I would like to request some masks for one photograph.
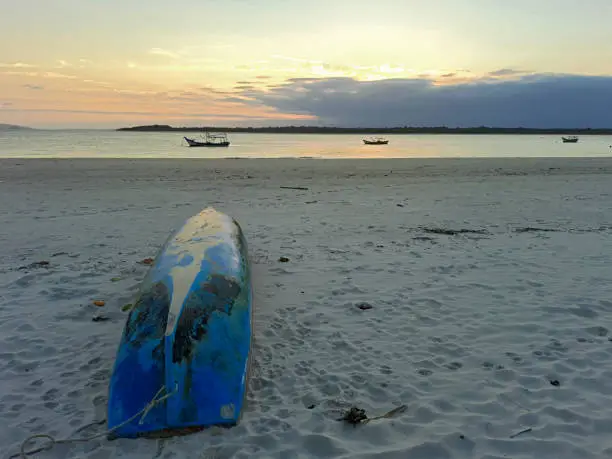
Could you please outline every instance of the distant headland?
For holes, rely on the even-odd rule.
[[[0,131],[17,130],[32,130],[32,128],[24,126],[8,124],[4,124],[0,123]]]
[[[355,128],[341,127],[295,126],[260,127],[221,127],[217,126],[203,127],[173,127],[169,125],[159,125],[149,125],[120,128],[116,131],[159,132],[189,132],[216,131],[242,133],[271,133],[294,134],[547,134],[570,135],[612,135],[612,128],[607,129],[575,128],[571,129],[553,128],[526,128],[520,127],[512,128],[490,127],[483,126],[477,127],[454,128],[445,126],[437,127],[397,127],[375,128],[359,127]]]

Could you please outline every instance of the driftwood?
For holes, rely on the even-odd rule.
[[[531,432],[532,430],[532,428],[528,428],[521,431],[510,436],[509,438],[515,438],[525,433]]]

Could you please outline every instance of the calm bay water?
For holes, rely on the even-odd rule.
[[[340,134],[257,134],[229,133],[231,144],[229,148],[188,148],[183,139],[183,133],[152,133],[91,130],[72,130],[40,131],[0,131],[0,157],[37,157],[60,158],[95,157],[118,158],[217,158],[228,157],[251,158],[307,157],[322,158],[402,158],[473,157],[612,157],[612,136],[581,136],[578,144],[563,144],[559,135],[433,135],[429,134],[387,135],[391,143],[380,146],[365,145],[361,142],[364,135]],[[199,134],[189,133],[185,135],[199,137]]]

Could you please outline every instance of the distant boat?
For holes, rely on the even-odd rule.
[[[567,137],[562,137],[563,144],[564,143],[577,143],[579,139],[575,136],[569,136]]]
[[[385,145],[389,143],[389,140],[378,137],[372,137],[367,139],[363,139],[364,144],[369,145]]]
[[[228,147],[230,144],[226,133],[216,134],[211,134],[205,131],[205,136],[203,141],[197,140],[191,138],[185,137],[184,138],[187,142],[189,147]]]

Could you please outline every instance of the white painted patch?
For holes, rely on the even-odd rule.
[[[235,405],[232,403],[228,404],[221,407],[220,414],[220,416],[225,419],[230,419],[235,417]]]
[[[165,251],[164,256],[177,256],[178,261],[187,255],[194,257],[189,265],[184,266],[176,265],[169,271],[173,284],[173,292],[168,316],[168,320],[165,335],[169,336],[174,332],[177,320],[180,314],[188,293],[199,271],[207,249],[225,241],[231,244],[231,235],[233,231],[233,222],[229,217],[211,208],[208,208],[186,221],[184,225],[172,240]]]

